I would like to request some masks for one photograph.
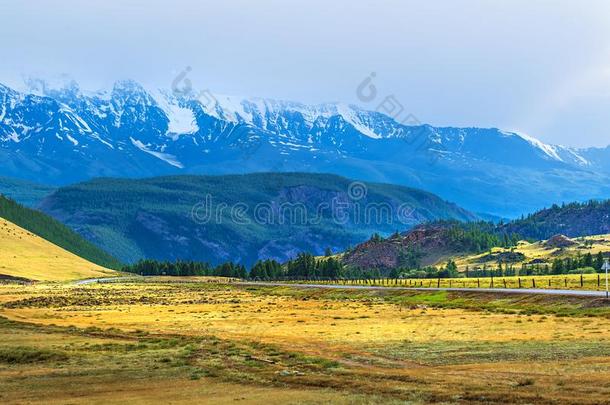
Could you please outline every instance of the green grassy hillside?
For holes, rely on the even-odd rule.
[[[95,243],[124,261],[131,262],[144,257],[165,260],[188,259],[215,263],[231,260],[251,265],[260,257],[271,257],[284,260],[303,250],[318,254],[329,248],[336,252],[367,239],[374,232],[388,234],[411,227],[418,223],[440,219],[473,220],[476,216],[427,192],[393,185],[366,183],[355,184],[352,180],[333,175],[302,173],[261,173],[257,174],[221,176],[177,176],[135,180],[123,179],[99,179],[59,189],[42,202],[41,209],[75,229]],[[240,210],[237,220],[231,208]]]
[[[42,281],[66,281],[80,279],[118,276],[118,273],[88,261],[20,227],[5,219],[0,219],[0,279],[10,278],[14,279]]]
[[[0,217],[66,250],[91,262],[107,268],[117,269],[121,267],[121,263],[116,259],[56,220],[41,212],[27,208],[6,197],[0,195]]]
[[[580,273],[584,269],[590,268],[596,271],[600,271],[604,260],[599,257],[608,257],[610,253],[610,235],[605,235],[594,235],[572,239],[562,236],[556,236],[551,239],[533,242],[521,241],[514,247],[509,249],[497,247],[483,253],[470,255],[464,255],[454,258],[459,271],[464,271],[467,267],[471,270],[478,270],[485,267],[491,270],[498,268],[500,262],[505,270],[509,267],[520,271],[522,275],[527,271],[532,271],[536,274],[540,274],[547,267],[549,272],[558,271],[556,262],[560,261],[559,265],[565,267],[562,272],[566,272],[570,266],[578,269],[573,272]],[[570,261],[573,265],[564,266]]]

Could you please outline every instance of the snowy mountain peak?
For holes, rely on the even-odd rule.
[[[562,161],[561,157],[558,154],[555,147],[544,143],[541,141],[533,137],[522,132],[509,132],[501,131],[505,134],[512,136],[517,136],[521,138],[540,150],[549,157],[556,160]]]
[[[51,79],[44,79],[36,77],[29,77],[24,80],[25,90],[28,93],[43,97],[55,97],[59,96],[68,97],[76,97],[80,92],[80,88],[77,82],[71,78],[65,75],[61,75]]]
[[[538,149],[549,159],[582,166],[587,166],[591,164],[588,160],[581,155],[578,150],[574,148],[570,148],[560,145],[549,145],[525,133],[518,131],[509,132],[503,131],[501,133],[511,136],[516,136],[524,140],[534,147]]]
[[[273,130],[291,120],[300,122],[303,128],[310,130],[317,126],[325,126],[331,118],[339,118],[356,129],[359,133],[374,139],[381,138],[388,134],[376,133],[374,129],[374,123],[372,117],[375,113],[362,110],[356,106],[338,103],[330,103],[315,105],[308,105],[296,102],[280,100],[256,98],[249,98],[221,95],[214,95],[213,99],[200,102],[205,112],[214,117],[235,123],[247,124],[267,130]]]
[[[119,80],[115,82],[113,88],[113,92],[122,93],[130,93],[143,94],[147,94],[146,89],[142,85],[135,81],[130,79],[126,79],[124,80]]]
[[[148,107],[154,104],[154,100],[146,90],[138,83],[132,80],[123,80],[115,82],[111,95],[113,99],[120,103],[126,103],[140,106],[140,107],[144,106]]]
[[[477,203],[483,197],[507,206],[522,206],[551,198],[553,190],[580,189],[580,183],[574,184],[570,179],[587,178],[582,192],[590,190],[589,184],[610,184],[604,176],[610,173],[610,148],[579,150],[545,143],[523,133],[480,128],[462,128],[404,125],[384,114],[341,103],[310,105],[290,101],[225,96],[203,93],[196,96],[177,94],[165,89],[149,91],[135,81],[118,81],[110,91],[86,92],[70,81],[57,86],[38,81],[38,95],[0,86],[0,174],[51,183],[66,183],[98,176],[136,177],[177,173],[226,173],[264,171],[307,171],[330,172],[356,178],[405,184],[431,190],[475,210],[485,210]],[[533,176],[537,176],[536,182],[522,184],[520,190],[535,185],[526,202],[520,201],[522,195],[518,193],[510,198],[494,190]],[[551,189],[537,189],[543,184],[555,184]],[[568,186],[557,187],[558,182],[569,182]]]

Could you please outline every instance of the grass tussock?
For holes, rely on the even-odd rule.
[[[68,360],[67,354],[57,351],[20,346],[21,347],[12,347],[0,348],[0,363],[11,364],[26,364],[50,362],[63,362]]]

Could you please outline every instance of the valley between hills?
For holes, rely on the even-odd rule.
[[[603,231],[592,218],[606,215],[607,202],[555,206],[515,221],[490,223],[451,204],[437,206],[472,220],[466,223],[453,218],[435,218],[404,231],[379,233],[342,251],[314,255],[302,253],[287,261],[259,260],[249,268],[237,263],[166,262],[147,260],[124,265],[80,234],[45,214],[6,198],[0,201],[0,331],[0,377],[3,387],[0,397],[3,403],[25,403],[44,397],[47,403],[67,403],[77,398],[88,403],[123,403],[127,398],[135,402],[210,403],[238,402],[258,404],[273,402],[369,404],[374,403],[511,403],[602,404],[610,393],[604,381],[610,377],[610,308],[602,293],[599,268],[610,251],[610,235],[579,235],[586,222],[590,231]],[[97,206],[116,216],[115,207],[131,206],[128,197],[110,205],[112,188],[99,193],[108,182],[94,183],[98,198],[104,196],[85,218],[101,218]],[[431,195],[369,184],[370,196],[402,195],[436,201]],[[288,176],[281,187],[298,188],[313,180]],[[535,287],[559,292],[555,295],[510,293],[516,287],[523,292]],[[69,199],[52,193],[46,204],[59,200],[81,204],[86,198]],[[599,292],[599,296],[564,295],[563,289]],[[87,191],[87,184],[60,192],[72,197]],[[144,191],[168,183],[168,178],[143,183]],[[539,240],[520,236],[508,229],[551,237]],[[579,227],[565,228],[565,216],[570,216]],[[328,289],[317,284],[337,284],[342,287]],[[368,291],[357,286],[378,287]]]

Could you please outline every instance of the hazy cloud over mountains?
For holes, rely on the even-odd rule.
[[[524,132],[550,143],[572,146],[606,146],[610,116],[610,3],[603,1],[574,2],[528,1],[494,2],[461,0],[449,2],[388,1],[381,4],[340,0],[330,2],[318,0],[287,2],[274,0],[257,2],[243,0],[212,3],[185,0],[173,2],[169,11],[165,2],[152,1],[102,2],[96,4],[69,0],[37,2],[0,2],[0,35],[7,39],[2,46],[1,82],[15,87],[31,74],[47,77],[68,72],[85,88],[109,87],[118,78],[132,78],[153,87],[167,87],[177,73],[191,65],[193,85],[220,93],[298,100],[309,103],[330,102],[356,103],[355,87],[371,72],[376,72],[376,86],[385,94],[394,94],[420,121],[436,125],[498,127]],[[114,30],[106,29],[110,20]]]

